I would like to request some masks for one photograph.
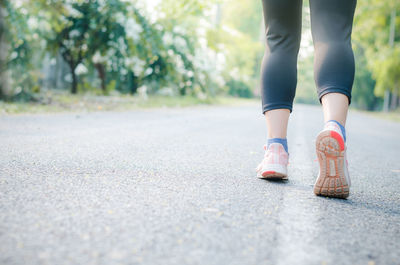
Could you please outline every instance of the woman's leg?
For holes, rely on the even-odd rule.
[[[324,128],[317,137],[316,142],[316,149],[320,167],[319,175],[315,184],[314,189],[315,194],[324,196],[344,198],[349,197],[350,179],[347,166],[345,126],[348,107],[351,101],[351,93],[354,77],[354,58],[351,43],[351,37],[353,18],[356,5],[356,0],[310,0],[311,20],[311,26],[315,50],[314,73],[320,101],[323,106],[325,124]]]
[[[266,41],[265,52],[262,64],[261,73],[261,83],[262,109],[263,113],[273,109],[287,109],[291,111],[297,82],[297,57],[299,49],[301,36],[301,14],[302,0],[262,0],[263,6],[264,20],[266,32]]]
[[[260,178],[270,178],[287,179],[288,150],[286,138],[287,128],[289,117],[294,99],[297,80],[297,57],[299,49],[301,36],[301,22],[302,0],[262,0],[266,35],[266,46],[261,71],[261,81],[262,111],[266,118],[268,133],[268,139],[266,147],[266,151],[264,159],[257,169]]]
[[[287,127],[290,113],[289,109],[273,109],[275,110],[270,110],[265,112],[266,121],[268,130],[268,137],[269,139],[278,138],[285,139],[287,134]]]
[[[344,126],[346,119],[348,106],[351,101],[351,93],[354,77],[355,68],[354,63],[354,57],[351,45],[351,36],[354,13],[356,5],[356,0],[310,0],[311,22],[312,33],[315,50],[314,70],[315,80],[317,87],[319,99],[323,106],[325,122],[331,120],[335,120]]]
[[[321,100],[323,108],[324,118],[325,123],[329,121],[334,120],[338,122],[344,127],[346,123],[347,114],[348,110],[349,103],[348,98],[347,96],[341,93],[329,93],[322,96]]]
[[[266,35],[266,47],[261,69],[261,81],[262,111],[266,118],[268,133],[268,138],[286,138],[286,133],[289,116],[291,111],[297,83],[297,58],[300,44],[301,34],[301,22],[302,0],[262,0]]]

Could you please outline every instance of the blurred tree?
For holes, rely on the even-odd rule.
[[[106,92],[106,71],[105,62],[101,60],[99,54],[112,50],[113,54],[112,60],[118,63],[120,58],[122,57],[121,52],[117,52],[115,42],[122,46],[126,46],[125,33],[123,26],[115,21],[114,15],[121,10],[126,10],[120,1],[112,0],[102,4],[101,1],[89,0],[87,1],[77,1],[71,4],[67,3],[62,3],[65,1],[57,1],[56,5],[60,6],[62,11],[57,19],[59,23],[52,23],[52,33],[48,41],[49,48],[55,52],[59,51],[69,67],[72,79],[71,93],[77,93],[78,87],[78,77],[79,71],[87,72],[86,66],[82,63],[89,60],[96,54],[97,56],[94,61],[94,66],[98,73],[98,75],[101,80],[101,87],[104,93]]]
[[[353,39],[355,43],[363,49],[363,56],[365,56],[366,66],[371,73],[375,82],[369,82],[369,85],[374,85],[374,94],[379,97],[385,97],[384,108],[389,109],[389,92],[392,96],[392,109],[398,106],[398,98],[400,87],[400,67],[399,63],[400,53],[400,31],[395,29],[400,27],[400,17],[395,15],[399,13],[399,5],[397,1],[385,0],[382,1],[374,0],[359,1],[356,11],[355,22],[353,33]],[[364,65],[357,65],[364,70],[357,69],[356,74],[356,80],[358,75],[366,75]],[[369,89],[364,92],[369,94]]]
[[[42,79],[55,80],[47,75],[63,74],[57,80],[65,79],[71,83],[70,91],[76,94],[80,88],[90,90],[100,86],[103,92],[115,89],[124,92],[136,93],[139,89],[145,93],[165,93],[173,95],[195,95],[201,97],[212,96],[223,87],[227,80],[234,78],[237,84],[253,85],[255,73],[254,58],[258,58],[252,48],[253,43],[243,32],[238,38],[224,31],[225,39],[220,38],[221,28],[221,8],[213,15],[216,0],[192,0],[178,1],[168,0],[155,3],[139,0],[131,2],[119,0],[102,1],[98,0],[39,0],[35,1],[5,1],[6,14],[5,22],[10,30],[6,34],[9,41],[9,49],[5,49],[3,44],[1,50],[7,59],[4,63],[11,74],[11,85],[15,91],[39,91]],[[61,56],[66,63],[70,73],[65,76],[65,72],[49,70],[55,63],[58,69]],[[231,76],[238,68],[240,73]],[[231,58],[226,65],[226,57]],[[225,43],[229,43],[229,47],[225,48]]]
[[[357,42],[353,42],[354,46],[354,52],[356,67],[356,71],[352,93],[352,104],[358,108],[368,110],[375,110],[380,102],[379,98],[374,94],[375,82],[371,72],[367,66],[367,59],[364,48],[360,45],[357,45]]]
[[[106,93],[107,79],[107,65],[114,71],[119,71],[123,66],[123,59],[126,55],[128,51],[127,45],[128,45],[126,37],[125,28],[121,22],[116,20],[120,17],[126,18],[126,5],[118,0],[111,0],[106,2],[106,4],[99,1],[93,1],[90,5],[90,11],[88,15],[90,19],[90,29],[87,35],[87,46],[88,53],[87,58],[92,61],[101,81],[101,86],[103,93]],[[108,54],[113,56],[108,56],[107,61],[102,60],[101,56],[108,53]]]
[[[6,18],[2,22],[5,30],[1,30],[2,40],[2,44],[0,49],[2,60],[2,67],[1,72],[7,82],[2,83],[2,91],[0,95],[3,99],[12,100],[35,100],[31,92],[36,92],[39,88],[37,81],[40,75],[37,69],[37,65],[32,64],[32,58],[35,52],[40,53],[41,47],[38,41],[39,37],[28,23],[32,18],[24,6],[14,7],[10,1],[2,1],[1,8],[2,18]],[[10,85],[7,81],[10,76]]]
[[[215,50],[210,49],[206,33],[212,28],[216,26],[213,22],[213,15],[209,15],[209,20],[205,20],[204,13],[210,11],[216,1],[212,0],[196,0],[178,1],[169,0],[161,2],[157,7],[160,17],[159,21],[162,26],[162,40],[166,48],[168,54],[167,65],[167,69],[171,72],[176,74],[169,75],[169,80],[176,84],[179,95],[193,94],[202,97],[207,94],[214,95],[216,90],[221,84],[219,77],[220,70],[218,66],[219,64],[216,60],[217,54]]]
[[[8,49],[9,49],[7,41],[6,32],[6,28],[5,13],[6,13],[5,9],[5,5],[2,1],[2,3],[0,3],[0,81],[1,79],[0,86],[0,99],[5,97],[10,89],[9,86],[9,74],[7,70],[7,63]]]
[[[166,17],[163,10],[167,10],[164,2],[153,11],[151,15],[146,14],[144,7],[138,8],[135,3],[131,4],[117,0],[113,0],[105,2],[96,0],[68,2],[53,0],[53,4],[57,4],[62,15],[55,16],[50,14],[52,18],[52,29],[48,43],[48,47],[55,52],[59,50],[70,67],[72,79],[71,93],[77,93],[77,72],[85,63],[88,68],[92,63],[101,81],[101,86],[104,92],[107,86],[107,76],[109,76],[108,82],[123,91],[123,87],[127,85],[130,92],[134,94],[141,84],[151,84],[145,91],[153,92],[164,86],[178,84],[179,94],[183,95],[197,85],[204,90],[208,90],[198,77],[206,74],[196,65],[195,56],[196,50],[195,19],[192,15],[200,13],[204,4],[199,1],[188,1],[179,6],[179,10],[186,10],[180,18],[176,14]],[[156,20],[153,15],[161,14]],[[42,3],[48,5],[47,1]],[[169,4],[174,5],[174,1]]]
[[[260,27],[264,33],[263,13],[262,10],[262,5],[261,1],[234,0],[227,0],[224,4],[224,24],[241,32],[246,34],[254,41],[260,41]]]
[[[87,55],[88,51],[87,39],[84,37],[89,37],[88,30],[89,32],[91,1],[80,4],[76,3],[70,6],[75,10],[67,15],[65,17],[66,22],[59,32],[55,26],[53,29],[55,33],[55,39],[49,41],[48,44],[56,46],[59,50],[63,58],[68,64],[72,78],[72,82],[71,93],[76,94],[78,87],[77,68],[82,62]]]
[[[224,1],[215,9],[217,17],[221,17],[221,21],[217,23],[215,27],[210,28],[207,33],[208,46],[212,48],[219,56],[217,57],[221,60],[223,67],[221,74],[225,83],[225,89],[230,95],[247,97],[259,93],[258,87],[260,76],[260,66],[263,54],[263,41],[260,37],[260,29],[264,27],[262,23],[262,7],[261,2],[232,1]]]

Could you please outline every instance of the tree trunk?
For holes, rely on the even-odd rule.
[[[106,94],[106,73],[104,67],[104,65],[100,63],[97,63],[94,65],[98,73],[99,77],[101,80],[101,87],[104,94]]]
[[[78,90],[77,88],[78,84],[77,76],[76,75],[75,70],[77,66],[80,63],[75,63],[73,59],[68,50],[65,51],[61,53],[61,54],[63,58],[67,63],[69,67],[72,78],[71,91],[72,94],[76,94]]]
[[[8,96],[11,92],[10,83],[10,72],[7,68],[7,64],[6,59],[8,54],[9,46],[7,42],[7,39],[5,35],[6,28],[4,16],[4,12],[5,12],[3,7],[0,3],[0,81],[1,79],[0,86],[0,98],[4,97],[4,98]]]
[[[391,94],[389,90],[387,89],[386,88],[384,95],[383,110],[384,112],[388,112],[389,111],[390,103],[390,94]]]
[[[397,108],[398,96],[397,92],[395,91],[393,91],[392,94],[391,102],[390,104],[390,108],[391,110],[395,110]]]
[[[181,96],[185,96],[186,94],[186,87],[185,86],[181,88],[179,88],[179,92]]]
[[[399,97],[398,95],[397,100],[396,106],[399,107],[400,105],[400,95]]]
[[[130,80],[129,85],[130,83],[131,87],[130,91],[132,95],[136,93],[138,88],[138,79],[134,74],[133,72],[130,72]]]
[[[70,72],[72,76],[71,93],[73,94],[77,94],[77,90],[78,82],[77,77],[75,73],[75,71],[77,64],[73,64],[75,63],[72,61],[68,61],[69,69],[70,67]]]
[[[389,46],[393,48],[394,44],[395,32],[395,25],[396,11],[394,8],[391,13],[390,23],[389,32]],[[387,112],[391,109],[393,100],[390,100],[391,96],[391,93],[389,89],[386,89],[384,96],[384,104],[383,109],[386,113]],[[394,95],[392,95],[392,98],[396,96]]]
[[[71,93],[73,94],[77,94],[78,88],[77,90],[78,82],[77,77],[75,73],[75,68],[73,69],[71,69],[72,79]]]

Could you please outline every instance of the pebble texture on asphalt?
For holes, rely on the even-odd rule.
[[[296,105],[291,118],[288,137],[290,160],[288,182],[270,182],[255,178],[255,168],[262,158],[266,132],[264,121],[258,105],[235,107],[199,107],[176,109],[160,109],[120,112],[80,113],[0,116],[0,264],[257,264],[400,264],[400,124],[373,118],[357,112],[350,112],[347,129],[349,166],[352,184],[349,200],[331,199],[313,196],[313,186],[318,170],[314,145],[314,138],[322,127],[322,114],[319,106]]]

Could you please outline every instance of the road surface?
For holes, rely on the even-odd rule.
[[[314,148],[314,138],[322,127],[321,107],[316,106],[296,105],[291,118],[288,137],[290,157],[289,182],[270,182],[255,178],[255,168],[262,158],[266,132],[259,105],[236,107],[221,106],[142,110],[123,112],[77,113],[0,116],[0,264],[219,264],[400,264],[400,123],[381,120],[356,112],[350,112],[347,126],[349,167],[352,183],[349,200],[333,199],[313,196],[313,186],[318,170]]]

